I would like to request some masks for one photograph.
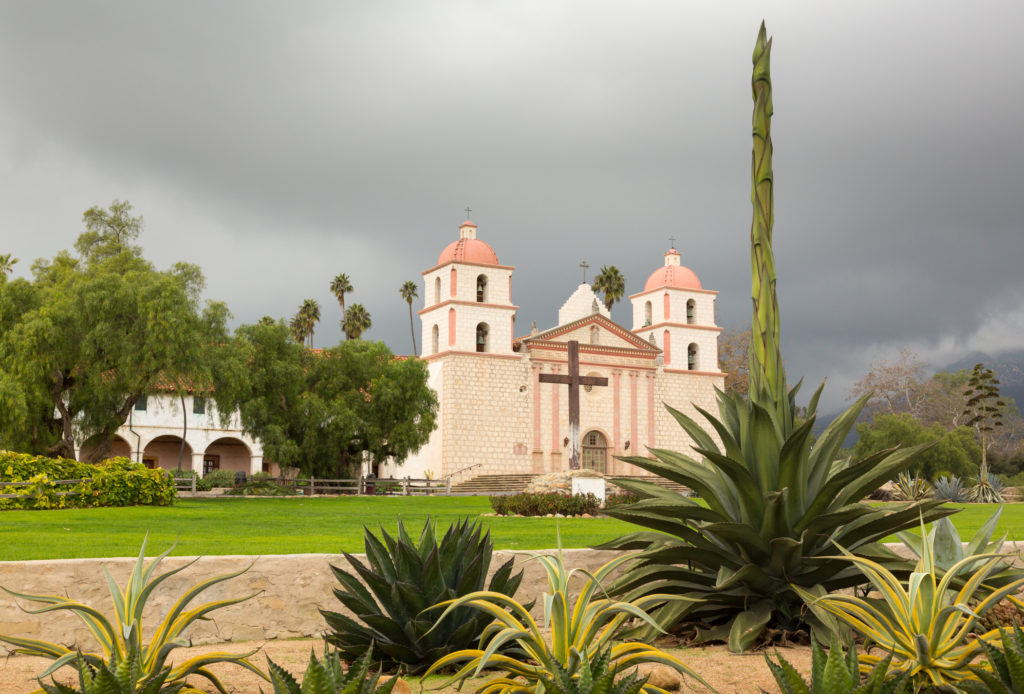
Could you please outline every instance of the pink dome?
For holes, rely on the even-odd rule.
[[[692,289],[702,289],[699,279],[695,273],[687,267],[679,265],[666,265],[655,270],[649,277],[644,286],[644,292],[661,288]]]
[[[462,238],[451,243],[443,250],[438,259],[437,266],[450,262],[462,262],[486,265],[499,265],[495,251],[485,242],[474,238]]]

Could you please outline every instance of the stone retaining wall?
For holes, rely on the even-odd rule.
[[[143,634],[148,639],[178,597],[195,584],[210,577],[250,568],[242,575],[211,587],[192,602],[193,607],[202,603],[248,595],[255,596],[242,603],[214,611],[210,620],[192,625],[186,634],[196,645],[221,642],[319,636],[326,627],[318,608],[347,613],[331,592],[338,585],[328,565],[351,569],[342,554],[304,554],[300,555],[245,556],[169,557],[159,565],[163,572],[196,562],[164,582],[155,592],[144,615]],[[132,558],[0,562],[0,586],[21,593],[61,595],[96,608],[105,614],[114,613],[102,568],[106,568],[122,588],[136,561]],[[18,603],[29,608],[41,606],[0,593],[0,634],[42,639],[93,651],[97,646],[83,624],[71,614],[63,611],[37,615],[29,614],[18,608]],[[517,595],[524,603],[546,591],[546,575],[538,563],[525,561],[529,555],[523,552],[495,551],[492,560],[492,572],[511,557],[524,572],[524,580]],[[582,549],[563,550],[567,566],[594,570],[616,556],[617,552]],[[536,617],[542,614],[542,600],[537,600],[534,610]],[[0,643],[0,657],[10,652]]]
[[[212,612],[210,621],[195,623],[186,634],[196,644],[319,636],[326,626],[317,608],[347,613],[331,592],[338,585],[328,565],[350,568],[343,554],[302,554],[298,555],[245,556],[169,557],[160,566],[164,572],[195,561],[192,565],[166,580],[151,598],[144,617],[143,634],[147,640],[175,600],[193,585],[212,576],[248,569],[244,574],[209,588],[191,606],[206,602],[253,594],[250,600]],[[0,586],[17,592],[66,596],[110,614],[113,610],[102,567],[106,567],[117,583],[123,586],[135,562],[132,558],[0,562]],[[34,605],[0,592],[0,634],[42,639],[92,651],[97,646],[81,622],[70,613],[58,612],[36,615],[19,610],[18,603],[30,608]],[[533,612],[536,618],[542,614],[541,594],[547,590],[546,575],[538,562],[528,560],[527,552],[497,551],[493,554],[491,572],[511,557],[524,572],[524,579],[517,596],[523,603],[538,597]],[[618,552],[583,549],[562,550],[566,566],[594,570],[617,556]],[[1020,553],[1024,543],[1007,543],[1004,550]],[[889,545],[903,556],[908,556],[904,545]],[[0,657],[10,652],[0,643]]]

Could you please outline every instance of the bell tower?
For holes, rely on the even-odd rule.
[[[425,286],[424,307],[419,313],[422,324],[422,358],[430,358],[448,353],[512,355],[513,323],[517,307],[511,303],[511,276],[515,267],[500,265],[492,248],[477,237],[478,226],[468,219],[459,226],[459,238],[448,245],[441,253],[435,266],[423,272]]]

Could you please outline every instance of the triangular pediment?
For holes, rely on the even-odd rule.
[[[659,354],[661,349],[600,314],[593,314],[583,318],[534,334],[517,339],[516,341],[526,346],[539,343],[567,343],[574,340],[580,343],[581,350],[594,347],[645,352],[649,355]],[[595,334],[598,340],[594,341]]]

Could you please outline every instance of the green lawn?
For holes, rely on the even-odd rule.
[[[341,497],[333,498],[190,499],[177,501],[171,508],[143,507],[44,511],[0,511],[0,560],[134,556],[146,532],[150,535],[149,549],[161,551],[177,539],[176,555],[268,554],[362,552],[362,524],[394,530],[399,517],[417,534],[427,516],[435,516],[442,526],[461,517],[491,513],[486,497]],[[537,549],[555,546],[555,519],[483,517],[498,549]],[[563,547],[588,547],[637,529],[633,525],[601,517],[593,519],[560,519]],[[964,538],[969,537],[995,509],[991,506],[967,505],[953,518]],[[1005,506],[998,532],[1024,537],[1024,503]]]

